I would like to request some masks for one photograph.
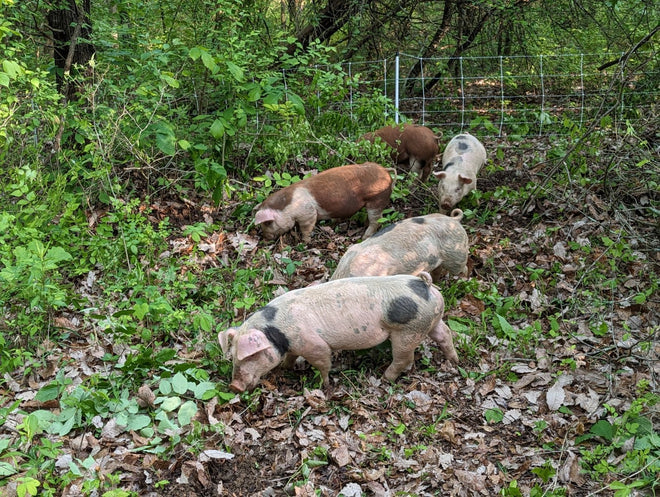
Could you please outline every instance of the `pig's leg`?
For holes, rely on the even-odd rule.
[[[298,356],[293,354],[287,353],[283,362],[282,361],[282,366],[283,368],[292,369],[295,364],[296,360]]]
[[[388,381],[393,381],[408,367],[414,362],[414,354],[416,347],[421,343],[410,336],[404,337],[405,333],[397,332],[390,336],[393,360],[389,367],[385,371],[384,376]]]
[[[411,173],[417,173],[417,183],[424,183],[428,178],[431,172],[432,166],[432,161],[426,161],[411,157],[410,159]]]
[[[383,210],[382,208],[371,208],[367,207],[368,221],[368,226],[363,236],[365,239],[373,235],[377,231],[379,226],[378,221],[381,218]]]
[[[439,346],[445,356],[445,358],[456,364],[458,363],[458,357],[453,344],[451,331],[441,318],[436,325],[431,331],[429,335]]]
[[[413,157],[410,157],[410,164],[411,168],[409,172],[417,174],[418,180],[424,181],[423,174],[424,166],[423,162]]]
[[[324,387],[330,387],[329,377],[329,373],[331,366],[332,349],[324,342],[320,343],[318,342],[313,345],[313,350],[306,352],[303,356],[312,366],[318,369],[321,375]]]
[[[317,219],[317,213],[314,209],[314,211],[309,212],[298,218],[298,223],[302,237],[303,242],[309,242],[311,239],[311,234],[315,226]]]
[[[429,162],[426,162],[422,169],[421,177],[421,181],[422,183],[426,182],[426,181],[430,175],[432,168],[432,161],[427,161]]]

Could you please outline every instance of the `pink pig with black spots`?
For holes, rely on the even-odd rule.
[[[415,349],[427,337],[431,337],[451,362],[458,363],[458,357],[454,348],[451,331],[443,321],[444,301],[440,292],[433,285],[429,274],[424,272],[417,276],[405,275],[348,278],[290,291],[275,299],[247,319],[241,326],[231,328],[217,335],[222,351],[233,359],[233,372],[230,388],[237,393],[256,388],[262,376],[284,361],[291,366],[299,355],[319,370],[325,386],[329,386],[332,351],[368,349],[390,339],[393,359],[383,376],[392,382],[413,362]]]

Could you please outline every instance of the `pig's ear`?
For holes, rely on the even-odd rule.
[[[444,171],[433,171],[433,175],[438,178],[441,179],[446,177],[446,172]]]
[[[274,209],[267,208],[267,209],[260,210],[256,213],[255,218],[255,224],[261,224],[267,222],[272,221],[276,219],[277,213]]]
[[[227,354],[230,348],[230,344],[234,337],[236,333],[236,328],[230,328],[225,331],[218,333],[218,340],[223,354]]]
[[[464,176],[459,174],[458,177],[460,182],[464,184],[471,184],[473,181],[473,179],[469,177]]]
[[[262,331],[257,329],[251,329],[241,335],[238,339],[236,350],[236,356],[238,360],[242,360],[255,354],[272,346],[271,343]]]

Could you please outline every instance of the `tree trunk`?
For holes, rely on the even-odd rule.
[[[94,46],[87,41],[80,40],[90,40],[92,29],[90,17],[91,0],[82,0],[79,5],[76,0],[59,0],[53,9],[48,12],[47,19],[53,35],[54,59],[56,70],[56,76],[57,90],[69,101],[79,93],[80,87],[75,84],[71,84],[68,76],[73,66],[87,67],[95,52]]]
[[[313,40],[317,39],[321,42],[325,42],[335,33],[340,30],[343,26],[358,9],[362,3],[370,3],[371,0],[364,2],[357,0],[328,0],[326,6],[320,11],[316,17],[316,22],[308,24],[298,33],[296,42],[289,45],[287,52],[292,55],[297,49],[299,44],[303,50],[307,49]]]
[[[437,44],[449,32],[452,13],[452,6],[453,2],[449,0],[445,0],[442,19],[440,25],[434,34],[430,42],[427,46],[422,55],[422,59],[431,57],[437,50]],[[416,82],[416,78],[420,75],[422,67],[422,62],[420,59],[412,68],[409,72],[405,87],[405,94],[408,96],[412,96]]]

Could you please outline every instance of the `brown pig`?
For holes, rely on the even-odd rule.
[[[408,165],[411,172],[416,173],[422,182],[426,181],[432,169],[435,158],[439,151],[437,139],[433,132],[427,127],[407,123],[402,125],[386,126],[366,134],[362,138],[373,143],[377,136],[394,149],[392,153],[392,158],[397,164]]]
[[[218,339],[222,350],[233,359],[233,370],[230,388],[237,393],[253,389],[263,375],[276,367],[287,356],[287,364],[292,364],[299,355],[319,370],[325,386],[329,386],[329,374],[333,351],[371,348],[389,339],[392,346],[392,362],[383,374],[387,380],[394,381],[402,371],[412,364],[416,347],[428,336],[435,340],[447,359],[457,364],[458,357],[454,348],[451,332],[443,321],[444,301],[440,292],[433,286],[428,272],[417,276],[404,275],[350,278],[324,283],[287,292],[253,314],[241,326],[218,333]]]
[[[360,276],[381,276],[397,274],[417,274],[423,271],[431,273],[435,282],[444,271],[453,274],[465,273],[468,254],[468,238],[465,230],[460,223],[463,215],[461,209],[453,209],[451,217],[437,213],[405,219],[380,230],[369,239],[350,247],[340,260],[330,280]]]
[[[438,172],[434,171],[434,175],[439,179],[438,192],[440,212],[447,212],[460,201],[463,197],[476,188],[477,175],[481,167],[485,164],[487,157],[485,148],[477,138],[467,133],[463,133],[456,136],[449,142],[443,154],[442,159],[443,170]]]
[[[273,193],[256,207],[255,224],[261,225],[264,237],[268,239],[274,239],[288,231],[298,224],[304,241],[309,241],[313,228],[318,220],[350,217],[362,208],[366,206],[368,217],[368,225],[364,237],[370,237],[378,228],[378,221],[384,208],[389,204],[392,187],[391,170],[372,162],[367,162],[362,164],[341,166],[327,170],[293,184]]]

